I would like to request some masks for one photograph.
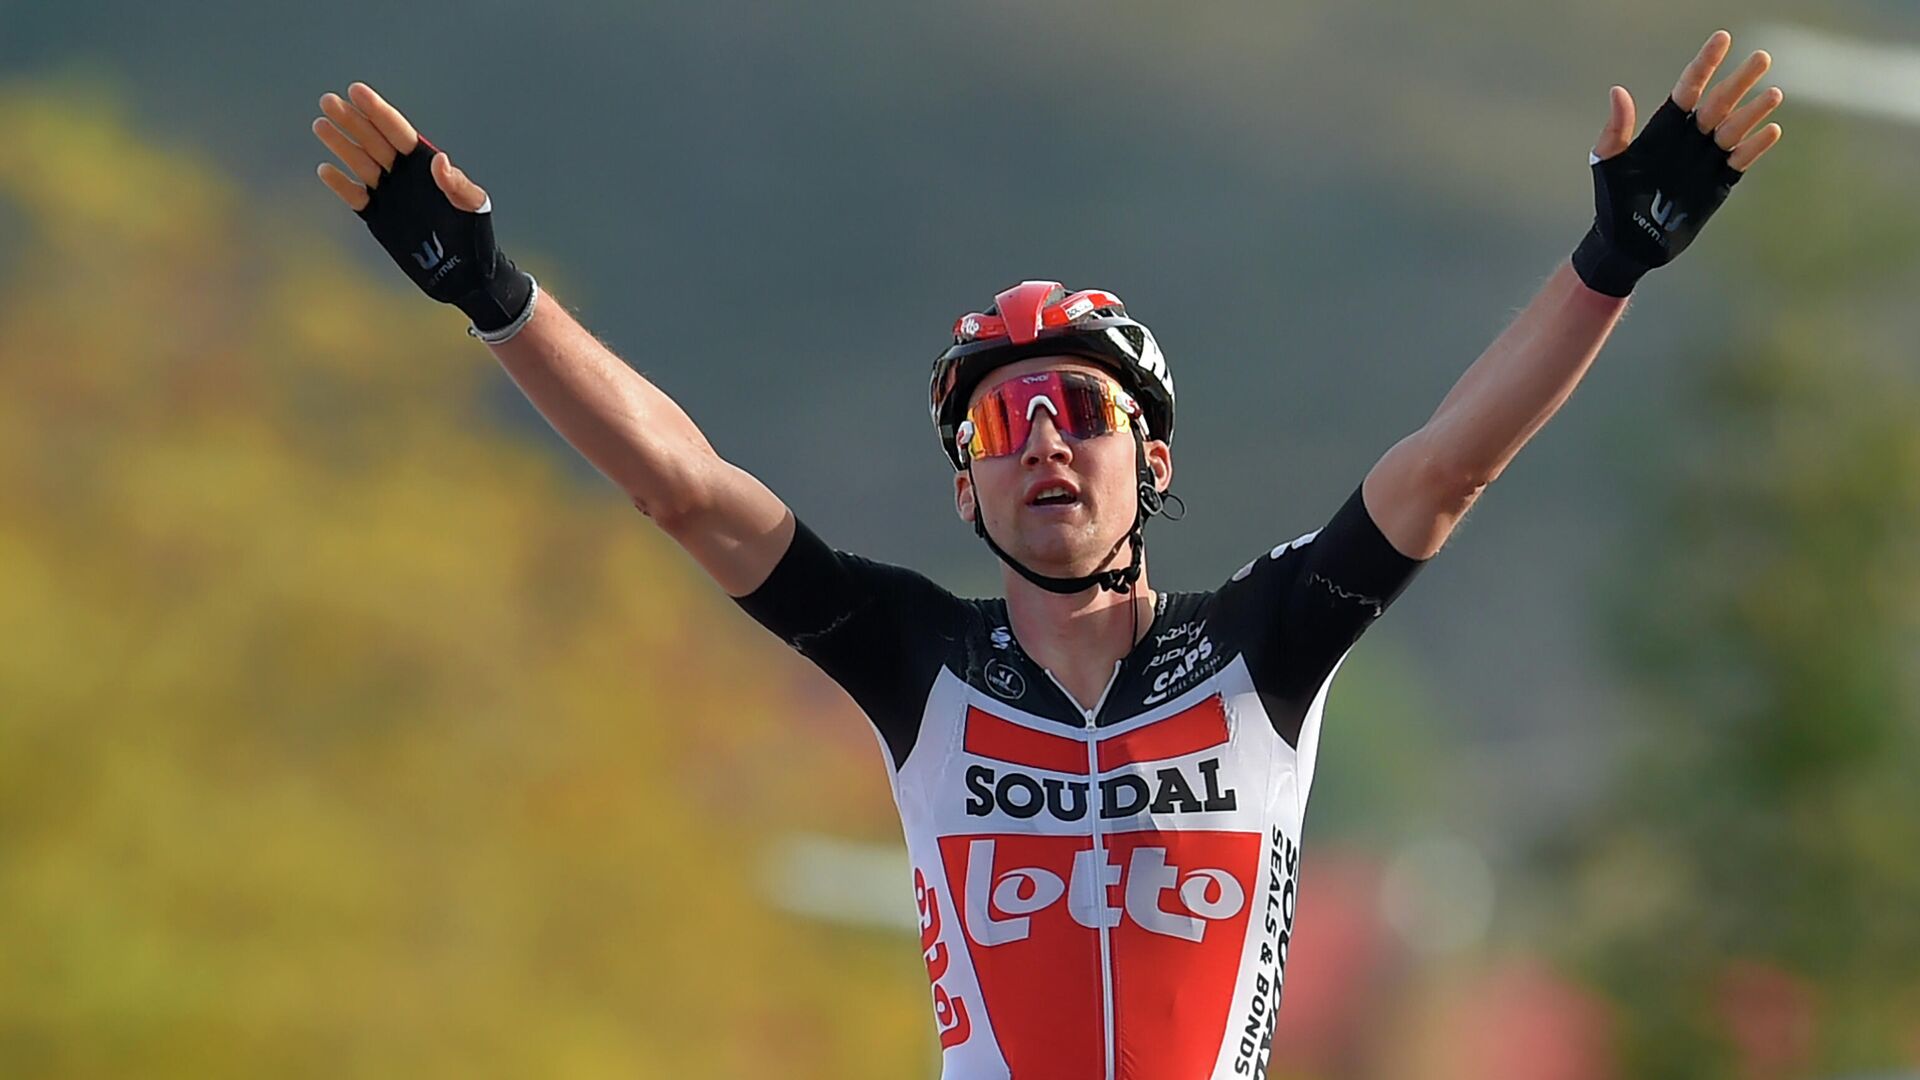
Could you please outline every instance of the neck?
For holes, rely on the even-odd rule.
[[[1144,568],[1130,593],[1121,594],[1095,587],[1071,594],[1057,594],[1038,588],[1008,568],[1002,567],[1008,614],[1012,632],[1027,655],[1051,673],[1086,710],[1095,706],[1113,674],[1115,666],[1148,631],[1154,616],[1155,599]]]

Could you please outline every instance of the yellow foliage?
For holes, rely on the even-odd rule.
[[[908,938],[815,927],[776,912],[758,891],[765,843],[787,830],[856,824],[872,837],[895,836],[872,742],[844,703],[795,707],[799,663],[749,623],[609,488],[579,491],[548,452],[487,422],[481,396],[503,379],[453,311],[426,302],[395,275],[371,281],[326,237],[304,233],[190,157],[144,143],[107,101],[0,88],[0,209],[22,224],[0,297],[0,984],[0,1075],[77,1077],[906,1076],[924,1073],[931,1056],[924,975]]]

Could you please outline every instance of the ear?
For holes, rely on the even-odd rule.
[[[960,519],[970,524],[974,522],[977,509],[971,478],[966,471],[957,471],[954,476],[955,492],[955,508]]]
[[[1151,440],[1145,443],[1145,455],[1148,466],[1154,477],[1156,489],[1162,492],[1169,490],[1173,473],[1170,447],[1165,441]]]

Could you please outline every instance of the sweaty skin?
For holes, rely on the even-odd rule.
[[[686,550],[730,596],[747,596],[766,580],[790,545],[796,522],[784,503],[752,475],[721,458],[679,406],[605,347],[549,293],[519,335],[489,349],[550,424]],[[1473,502],[1568,397],[1597,354],[1626,304],[1590,291],[1564,262],[1523,312],[1466,372],[1425,425],[1393,446],[1365,476],[1365,509],[1398,552],[1420,560],[1436,554]],[[1100,563],[1131,521],[1131,508],[1118,486],[1132,484],[1131,447],[1124,465],[1108,464],[1106,447],[1072,445],[1048,424],[1040,424],[1027,452],[1049,462],[1066,453],[1098,490],[1094,520],[1026,524],[991,470],[975,469],[982,491],[955,490],[962,517],[982,503],[998,537],[1002,521],[1012,520],[1010,549],[1050,574],[1082,573]],[[1131,598],[1096,590],[1061,598],[1003,571],[1009,613],[1021,641],[1079,697],[1092,696],[1130,646],[1128,601],[1151,612],[1153,593],[1143,572]],[[1778,124],[1759,126],[1783,99],[1776,87],[1741,105],[1771,62],[1757,51],[1712,89],[1707,86],[1731,49],[1731,36],[1717,30],[1683,71],[1670,95],[1730,152],[1729,165],[1744,172],[1781,138]],[[346,98],[326,93],[312,130],[345,167],[319,165],[319,179],[351,209],[362,209],[384,166],[418,146],[418,133],[402,114],[364,83],[355,82]],[[1624,151],[1634,130],[1635,106],[1625,88],[1610,90],[1610,116],[1592,150],[1603,159]],[[436,184],[457,206],[477,211],[488,195],[441,153],[431,165]],[[1163,486],[1172,469],[1164,444],[1154,458]],[[1025,469],[1024,458],[994,468]]]

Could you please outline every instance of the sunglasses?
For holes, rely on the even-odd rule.
[[[1108,380],[1082,371],[1044,371],[1007,380],[983,394],[969,409],[955,439],[963,457],[970,460],[1014,454],[1024,448],[1039,410],[1047,410],[1056,428],[1077,439],[1089,439],[1115,431],[1144,430],[1140,408],[1133,398]]]

